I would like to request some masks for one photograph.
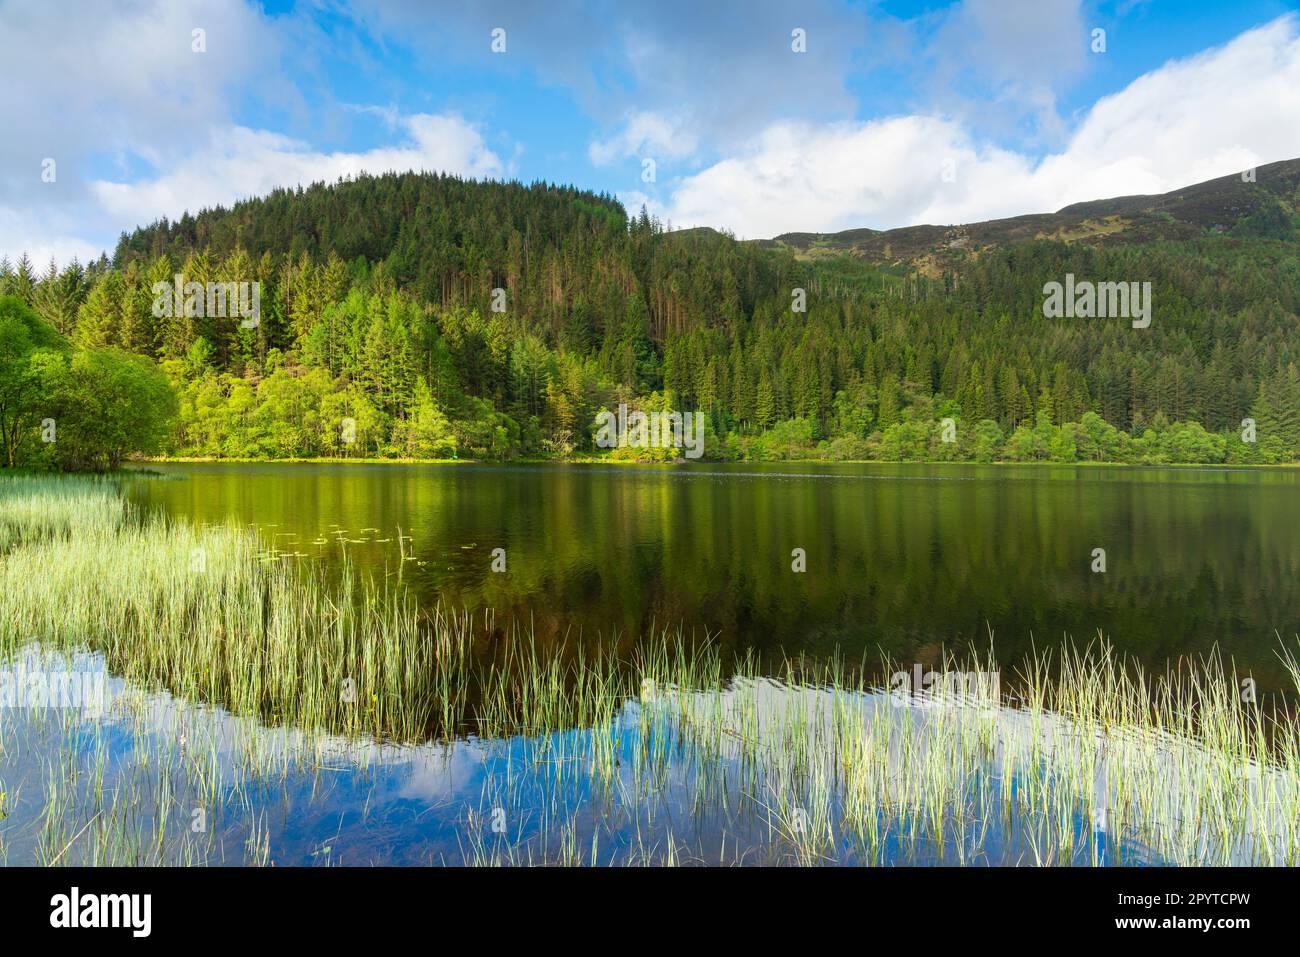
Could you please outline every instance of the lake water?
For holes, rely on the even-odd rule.
[[[344,550],[356,565],[403,578],[424,603],[497,609],[498,620],[530,623],[542,641],[596,633],[611,641],[635,641],[664,626],[713,635],[727,653],[867,657],[935,665],[944,651],[988,650],[990,628],[997,659],[1006,668],[1068,636],[1083,644],[1101,631],[1116,648],[1152,667],[1217,648],[1270,691],[1290,683],[1276,655],[1300,630],[1300,470],[1279,469],[832,465],[770,464],[606,467],[597,465],[174,464],[157,467],[168,479],[134,482],[130,494],[146,504],[194,521],[251,524],[291,560],[339,564]],[[806,572],[792,571],[793,549],[804,549]],[[505,549],[505,572],[492,571],[497,548]],[[1094,571],[1095,549],[1104,549],[1105,572]]]
[[[1084,644],[1100,631],[1120,651],[1154,668],[1216,650],[1255,676],[1264,695],[1292,684],[1277,655],[1300,632],[1300,471],[1272,470],[816,465],[714,466],[171,464],[124,484],[136,502],[188,522],[253,526],[267,548],[259,558],[399,578],[423,604],[494,610],[497,627],[530,626],[543,650],[575,637],[610,643],[617,671],[667,628],[715,638],[724,656],[750,654],[745,674],[632,682],[639,694],[588,687],[588,719],[467,726],[419,741],[345,737],[131,683],[111,670],[101,651],[55,651],[34,640],[0,662],[0,685],[14,700],[0,710],[0,863],[23,864],[789,864],[1291,864],[1300,859],[1294,824],[1300,795],[1294,760],[1265,763],[1160,729],[1091,725],[1023,700],[888,694],[872,686],[837,689],[813,668],[781,668],[782,658],[846,656],[936,667],[945,652],[993,652],[1003,672],[1069,636]],[[101,693],[88,704],[15,695],[36,674],[50,686],[65,671]],[[1252,728],[1231,687],[1228,717]],[[1193,708],[1173,703],[1167,726]],[[802,549],[806,570],[793,571],[793,550]],[[489,657],[513,646],[484,641]]]

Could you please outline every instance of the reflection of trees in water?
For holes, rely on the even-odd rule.
[[[880,650],[909,659],[941,647],[986,649],[991,626],[1000,658],[1008,662],[1059,640],[1065,632],[1084,642],[1101,629],[1118,649],[1156,667],[1173,656],[1205,653],[1216,643],[1268,686],[1282,684],[1276,631],[1289,641],[1300,628],[1300,510],[1291,473],[1206,473],[1079,469],[950,471],[899,469],[904,478],[889,479],[883,470],[828,469],[814,477],[746,476],[691,475],[690,470],[346,467],[229,469],[151,488],[173,508],[203,520],[279,522],[314,533],[335,525],[408,530],[417,559],[399,570],[425,601],[497,609],[500,618],[531,623],[540,641],[583,635],[618,645],[664,627],[714,633],[723,650],[875,656]],[[396,574],[396,547],[368,544],[348,546],[355,561]],[[500,544],[508,550],[508,573],[490,573],[490,550]],[[807,549],[808,572],[791,572],[793,547]],[[1091,551],[1106,548],[1108,572],[1090,572]],[[996,477],[977,481],[918,481],[928,475]]]

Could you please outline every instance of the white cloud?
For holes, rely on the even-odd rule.
[[[0,17],[0,59],[9,93],[0,145],[0,252],[14,260],[25,251],[43,267],[51,254],[61,263],[98,257],[131,222],[115,221],[96,203],[92,185],[95,177],[132,175],[142,164],[165,169],[188,151],[194,131],[230,125],[230,107],[248,96],[291,109],[302,101],[281,67],[307,46],[292,42],[305,21],[269,17],[253,2],[210,3],[202,0],[73,0],[58,4],[4,4]],[[42,181],[42,160],[57,161],[56,181]],[[205,30],[206,53],[193,50],[193,30]],[[294,64],[297,74],[309,74],[299,57]]]
[[[909,116],[877,121],[818,125],[784,122],[769,126],[750,149],[671,184],[670,199],[653,209],[676,226],[712,225],[728,227],[744,238],[766,237],[792,231],[957,223],[1056,209],[1074,202],[1126,194],[1163,192],[1273,160],[1300,157],[1300,20],[1288,15],[1216,49],[1162,66],[1094,105],[1062,151],[1036,163],[1029,156],[981,144],[962,124],[949,118]],[[943,175],[946,159],[954,160],[955,180],[946,182]]]
[[[903,117],[861,124],[849,123],[820,127],[789,123],[775,125],[763,133],[755,150],[746,156],[727,160],[680,181],[666,210],[660,210],[677,226],[707,225],[724,226],[747,238],[766,237],[787,231],[847,229],[879,222],[910,224],[920,211],[932,208],[944,189],[987,196],[988,187],[1000,189],[999,179],[1024,178],[1029,171],[1027,162],[1013,154],[997,151],[978,153],[956,123],[927,117]],[[942,183],[944,162],[952,159],[958,183]]]
[[[1056,92],[1083,71],[1091,33],[1084,23],[1081,0],[1034,0],[1028,3],[1011,3],[1006,0],[964,0],[947,11],[932,39],[917,52],[924,60],[923,72],[929,75],[934,97],[945,104],[945,109],[983,127],[1011,128],[1028,113],[1039,132],[1058,134],[1062,127],[1056,111]]]
[[[157,179],[128,183],[101,181],[94,183],[94,194],[103,208],[124,222],[141,224],[163,216],[175,217],[185,210],[193,211],[267,193],[275,188],[309,184],[316,181],[332,182],[342,176],[393,171],[424,170],[444,172],[475,178],[500,177],[506,170],[500,158],[488,147],[478,129],[458,115],[415,114],[397,121],[407,134],[406,142],[361,152],[319,152],[282,134],[236,127],[216,131],[207,145],[194,151]]]
[[[45,214],[35,215],[0,206],[0,254],[7,256],[12,264],[16,264],[25,252],[37,272],[43,272],[52,258],[60,264],[66,264],[75,259],[84,264],[97,258],[105,250],[77,235],[77,231],[82,224],[71,218],[63,217],[54,222]]]
[[[617,159],[636,156],[660,159],[678,159],[692,155],[697,149],[697,138],[688,130],[684,130],[679,120],[651,111],[632,113],[616,135],[607,139],[592,141],[587,152],[594,165],[607,165]]]
[[[167,157],[187,130],[203,129],[228,117],[228,103],[243,91],[257,90],[272,98],[290,95],[275,65],[280,62],[284,39],[254,5],[239,3],[207,4],[193,0],[143,0],[91,3],[5,5],[0,33],[0,58],[11,94],[11,109],[5,113],[5,136],[0,139],[0,203],[28,198],[30,184],[39,174],[31,156],[56,158],[60,166],[60,187],[42,201],[80,202],[78,169],[90,153],[124,154],[128,150],[152,160]],[[206,53],[192,50],[192,30],[205,29]]]
[[[1300,20],[1291,15],[1244,34],[1227,45],[1163,67],[1139,78],[1119,93],[1102,99],[1093,107],[1063,153],[1045,160],[1037,173],[1060,198],[1058,205],[1104,196],[1165,191],[1265,162],[1300,156]]]

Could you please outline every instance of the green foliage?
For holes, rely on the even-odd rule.
[[[748,444],[745,457],[760,460],[778,460],[804,458],[811,458],[814,438],[814,425],[808,418],[798,418],[777,423],[773,428],[755,437]]]
[[[0,296],[0,446],[5,467],[52,465],[62,469],[104,471],[117,468],[128,454],[158,452],[170,441],[177,402],[166,377],[152,360],[114,348],[85,348],[72,352],[59,333],[16,296]]]
[[[157,453],[167,442],[176,408],[176,399],[165,376],[151,360],[116,349],[96,349],[75,352],[66,364],[60,361],[47,363],[41,371],[41,385],[56,423],[56,440],[47,445],[52,461],[63,470],[105,471],[117,468],[129,453]]]
[[[993,462],[997,457],[1004,440],[1003,432],[998,423],[988,419],[983,419],[976,426],[972,452],[974,460],[983,463]]]
[[[457,442],[448,419],[435,401],[426,383],[422,378],[417,381],[415,397],[408,417],[396,423],[393,432],[393,445],[404,457],[419,458],[456,458]]]
[[[1297,233],[1294,218],[1277,200],[1272,200],[1256,212],[1239,220],[1230,231],[1232,235],[1242,237],[1258,237],[1285,240],[1293,239]]]
[[[66,346],[55,329],[43,320],[17,296],[0,296],[0,449],[5,467],[12,467],[24,463],[30,447],[35,441],[36,425],[51,414],[52,408],[45,400],[41,389],[44,367],[58,361]]]
[[[1300,456],[1300,326],[1300,261],[1278,210],[1262,209],[1227,236],[1099,247],[1043,241],[987,249],[937,280],[832,254],[799,261],[788,247],[743,242],[706,228],[667,234],[644,210],[631,218],[611,198],[546,184],[478,183],[429,174],[402,174],[316,184],[134,231],[120,241],[114,261],[36,273],[28,262],[0,266],[0,291],[11,291],[82,347],[122,347],[163,362],[183,401],[169,452],[221,456],[590,455],[595,411],[670,393],[679,411],[706,411],[721,456],[1044,461],[1293,461]],[[1124,320],[1049,320],[1042,317],[1042,285],[1065,276],[1152,282],[1151,328],[1136,331]],[[148,290],[179,272],[183,281],[260,281],[262,320],[252,329],[218,317],[153,316]],[[1233,438],[1247,416],[1258,421],[1258,442]],[[807,290],[808,311],[791,312],[791,289]],[[937,422],[957,421],[957,442],[942,442]],[[344,419],[355,423],[355,441],[341,439]]]

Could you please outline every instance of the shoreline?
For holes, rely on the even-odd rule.
[[[832,465],[983,466],[1021,468],[1057,467],[1190,469],[1245,470],[1300,469],[1300,462],[1274,463],[1232,463],[1198,462],[1163,463],[1088,461],[1065,462],[1000,460],[991,462],[968,460],[823,459],[818,458],[660,461],[620,459],[609,457],[550,458],[521,457],[509,459],[443,459],[376,457],[311,457],[255,458],[203,456],[155,456],[129,459],[128,464],[221,464],[244,465],[269,464],[446,465],[523,464],[644,466],[648,465],[682,467],[694,465],[717,466],[791,465],[802,464],[823,466]]]

